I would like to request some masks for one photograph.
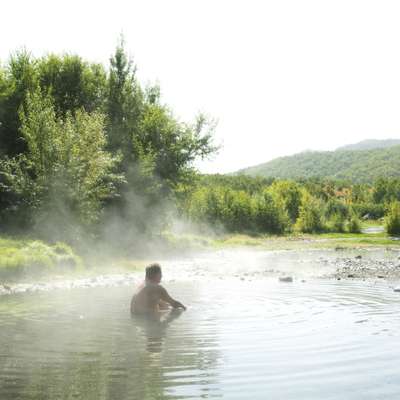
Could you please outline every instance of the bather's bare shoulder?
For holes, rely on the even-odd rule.
[[[162,285],[158,285],[158,291],[161,293],[167,293],[167,291]]]

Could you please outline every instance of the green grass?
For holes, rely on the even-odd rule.
[[[0,238],[0,281],[7,281],[29,277],[37,277],[49,273],[61,273],[82,268],[82,261],[80,257],[76,255],[70,247],[63,243],[58,243],[51,245],[38,240],[7,238]]]
[[[174,235],[174,242],[179,243],[183,248],[189,249],[237,247],[257,247],[269,250],[284,250],[309,249],[315,248],[317,249],[341,247],[346,248],[377,247],[389,247],[400,248],[400,241],[394,240],[383,231],[378,233],[362,233],[358,234],[350,233],[333,233],[311,234],[294,234],[278,236],[270,235],[260,235],[230,234],[204,237],[200,235]]]
[[[361,223],[362,228],[377,227],[381,227],[383,226],[383,222],[380,220],[362,220]]]

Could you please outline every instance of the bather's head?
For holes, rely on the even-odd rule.
[[[161,266],[157,263],[153,263],[146,267],[145,279],[148,281],[155,283],[160,283],[162,276]]]

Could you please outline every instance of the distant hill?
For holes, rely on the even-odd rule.
[[[382,148],[392,147],[396,145],[400,145],[400,139],[388,139],[384,140],[368,139],[369,140],[364,140],[360,142],[353,144],[346,145],[338,148],[335,150],[369,150],[373,149]]]
[[[309,151],[289,156],[277,158],[268,162],[244,169],[237,172],[252,176],[272,177],[284,179],[297,178],[308,178],[315,177],[350,180],[354,182],[370,182],[380,177],[400,177],[400,144],[389,146],[377,142],[388,142],[388,141],[364,141],[355,145],[345,146],[333,151]],[[366,149],[358,149],[352,150],[352,146],[369,146],[374,143],[379,146],[378,148]]]

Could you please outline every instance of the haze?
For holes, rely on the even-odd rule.
[[[222,144],[221,152],[212,160],[198,164],[202,172],[227,172],[307,149],[330,150],[342,145],[370,138],[400,138],[400,45],[400,4],[395,1],[231,1],[219,0],[121,1],[57,1],[6,1],[2,6],[0,59],[4,62],[10,53],[24,46],[36,56],[52,52],[76,53],[89,60],[107,63],[121,32],[125,36],[126,47],[137,65],[141,82],[159,82],[165,102],[184,120],[191,120],[198,111],[203,111],[218,119],[216,142]]]

